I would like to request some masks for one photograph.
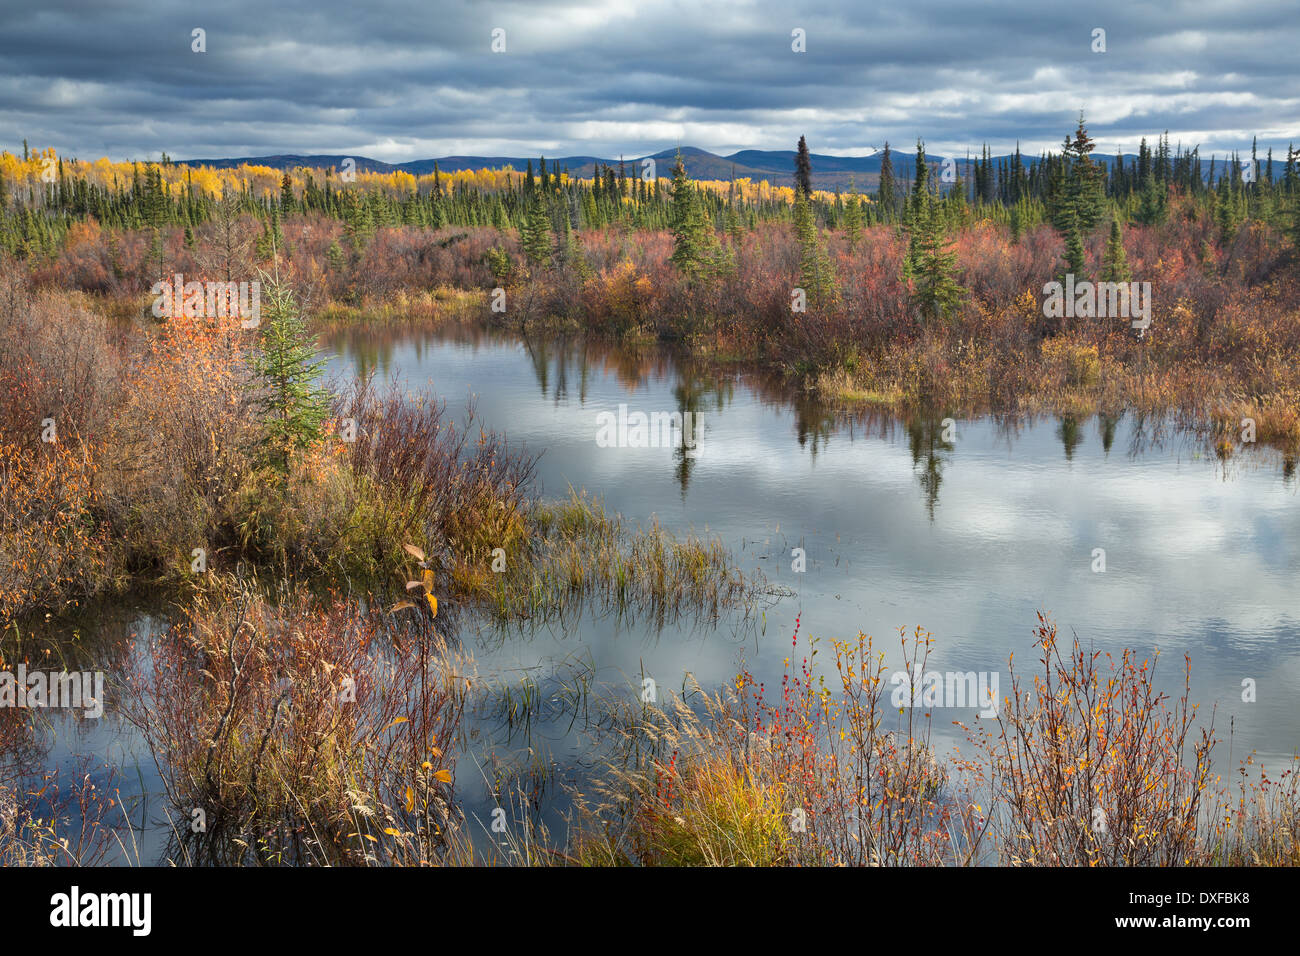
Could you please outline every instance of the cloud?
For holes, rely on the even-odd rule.
[[[1288,2],[1188,2],[1147,6],[1111,0],[1087,6],[1020,0],[993,10],[971,3],[930,0],[872,10],[846,0],[801,10],[775,0],[526,0],[487,4],[460,0],[439,3],[241,2],[203,10],[166,0],[139,11],[122,4],[50,0],[7,26],[0,40],[0,142],[11,149],[21,140],[87,158],[106,153],[117,159],[286,153],[353,153],[396,162],[445,154],[638,156],[682,143],[722,152],[745,148],[789,148],[804,133],[816,152],[863,153],[887,140],[903,148],[923,136],[934,153],[965,153],[987,141],[995,151],[1055,149],[1084,108],[1094,137],[1108,149],[1170,130],[1171,139],[1212,154],[1248,149],[1250,135],[1278,151],[1300,136],[1300,81],[1294,68],[1298,29]],[[191,30],[206,30],[207,53],[191,52]],[[1092,30],[1106,29],[1107,52],[1092,53]],[[506,30],[506,53],[490,51],[494,28]],[[805,30],[807,52],[791,51],[791,30]]]

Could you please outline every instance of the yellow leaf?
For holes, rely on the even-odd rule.
[[[443,769],[438,771],[433,775],[436,780],[445,783],[450,783],[452,778],[450,770]]]
[[[383,829],[384,833],[391,836],[401,836],[400,832],[392,827]]]
[[[401,601],[393,606],[390,613],[394,613],[401,610],[415,607],[413,603],[406,601]]]
[[[437,598],[431,594],[426,595],[426,596],[430,606],[432,614],[436,618],[438,606]]]
[[[408,785],[406,792],[406,808],[407,812],[413,811],[415,804],[415,795],[412,787]]]
[[[393,719],[384,729],[385,730],[402,723],[408,722],[408,717],[400,716]]]
[[[422,578],[423,585],[426,592],[431,592],[433,589],[435,581],[434,573],[430,570],[426,569],[423,573]]]

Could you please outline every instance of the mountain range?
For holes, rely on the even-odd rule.
[[[677,153],[681,153],[689,177],[699,180],[727,180],[731,178],[749,178],[755,181],[767,180],[774,185],[790,185],[794,176],[794,150],[743,150],[724,156],[695,147],[665,149],[648,157],[622,157],[629,176],[640,175],[644,158],[655,160],[657,176],[668,177]],[[537,173],[539,157],[472,156],[458,155],[391,164],[361,156],[340,154],[281,154],[232,158],[176,160],[176,164],[228,168],[244,164],[265,166],[281,170],[299,167],[339,167],[350,157],[358,170],[385,173],[404,171],[417,176],[432,174],[435,165],[445,173],[471,169],[498,169],[510,166],[521,172],[531,160]],[[849,157],[811,154],[814,188],[829,190],[847,190],[852,182],[862,191],[871,191],[877,187],[882,154],[878,152],[868,156]],[[598,163],[617,169],[621,159],[579,155],[547,158],[548,166],[556,162],[573,177],[590,178]],[[896,177],[910,179],[915,152],[891,150]],[[1115,154],[1094,153],[1093,160],[1112,166]],[[970,179],[962,157],[955,157],[963,179]],[[930,165],[942,164],[947,157],[927,154]],[[1027,166],[1037,163],[1038,157],[1022,153],[1022,160]],[[1201,159],[1203,173],[1209,168],[1210,158]],[[1126,166],[1135,158],[1134,154],[1124,153]],[[1274,175],[1284,164],[1274,159]],[[1010,156],[993,156],[994,164]],[[1223,169],[1222,156],[1215,169]]]

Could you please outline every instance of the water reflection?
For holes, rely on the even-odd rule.
[[[899,414],[870,405],[849,407],[827,404],[811,392],[793,388],[781,374],[742,365],[719,368],[680,351],[638,343],[625,345],[547,331],[518,334],[477,324],[451,324],[432,330],[392,323],[371,328],[340,328],[322,338],[322,346],[344,361],[335,364],[339,375],[378,373],[386,377],[404,377],[414,386],[434,347],[468,352],[467,361],[487,351],[522,352],[540,396],[554,408],[587,406],[593,399],[592,383],[599,378],[611,378],[622,392],[632,394],[667,390],[668,405],[655,404],[653,410],[716,418],[734,403],[739,387],[762,404],[785,411],[792,417],[793,438],[813,463],[836,440],[853,441],[866,435],[889,440],[900,427],[906,432],[921,500],[931,521],[935,520],[945,468],[956,458],[957,443],[945,439],[944,414],[937,410],[913,410]],[[1130,459],[1163,452],[1174,442],[1183,442],[1192,458],[1213,454],[1210,432],[1195,421],[1119,411],[1092,415],[1103,455],[1108,457],[1127,420],[1127,454]],[[1065,462],[1072,463],[1087,439],[1089,418],[1068,414],[1056,416],[1054,432]],[[1296,470],[1295,456],[1260,447],[1237,451],[1245,456],[1245,467],[1277,467],[1285,483],[1292,483]],[[671,459],[672,476],[684,501],[699,463],[680,432]],[[987,418],[1009,451],[1038,417],[1003,414]],[[467,373],[467,385],[480,393],[493,385],[490,380]],[[430,382],[444,397],[455,398],[455,393]],[[511,432],[509,420],[500,426]],[[1225,461],[1224,476],[1232,474]]]

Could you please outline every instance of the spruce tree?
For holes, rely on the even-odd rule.
[[[291,289],[277,278],[260,272],[262,312],[260,343],[252,364],[256,393],[254,403],[263,429],[265,462],[284,479],[288,477],[294,452],[307,448],[321,439],[323,423],[329,412],[329,394],[317,384],[324,360],[318,359],[316,347],[297,306]]]
[[[674,239],[674,250],[669,260],[688,277],[697,277],[706,260],[712,228],[706,221],[703,209],[695,186],[687,177],[682,157],[678,152],[673,169],[670,190],[670,224]]]
[[[909,238],[908,250],[904,265],[904,279],[909,278],[914,275],[919,263],[921,243],[929,214],[930,204],[928,179],[929,173],[923,141],[917,140],[916,171],[911,192],[904,213],[904,226]]]
[[[813,212],[807,199],[801,191],[796,190],[794,212],[796,237],[800,247],[800,285],[804,290],[809,304],[815,308],[823,308],[833,305],[838,299],[838,288],[832,262],[818,235]]]
[[[1111,283],[1128,282],[1131,278],[1131,273],[1127,263],[1121,228],[1117,218],[1112,218],[1109,237],[1104,254],[1101,273],[1101,281]]]
[[[915,250],[915,259],[912,266],[913,300],[924,320],[939,321],[950,317],[965,298],[967,292],[956,279],[956,253],[946,232],[944,221],[932,198],[926,192],[923,196],[924,201],[911,220],[912,239]]]
[[[527,259],[535,265],[546,263],[554,250],[551,235],[551,224],[540,193],[535,192],[527,214],[520,228],[521,245]]]
[[[283,215],[288,215],[293,212],[295,205],[295,201],[291,178],[287,169],[283,174],[281,181],[280,210]]]
[[[812,169],[810,156],[805,137],[801,135],[798,144],[795,164],[796,168],[795,175],[795,188],[807,198],[812,196]]]
[[[887,222],[893,220],[895,200],[895,180],[890,147],[887,141],[883,148],[877,196],[882,220]]]
[[[861,237],[863,222],[863,214],[860,197],[851,178],[849,197],[845,207],[843,228],[849,251],[853,252]]]
[[[1066,246],[1063,258],[1063,273],[1059,278],[1063,283],[1066,274],[1072,274],[1075,278],[1076,282],[1085,278],[1087,258],[1077,220],[1072,218],[1066,230]]]

